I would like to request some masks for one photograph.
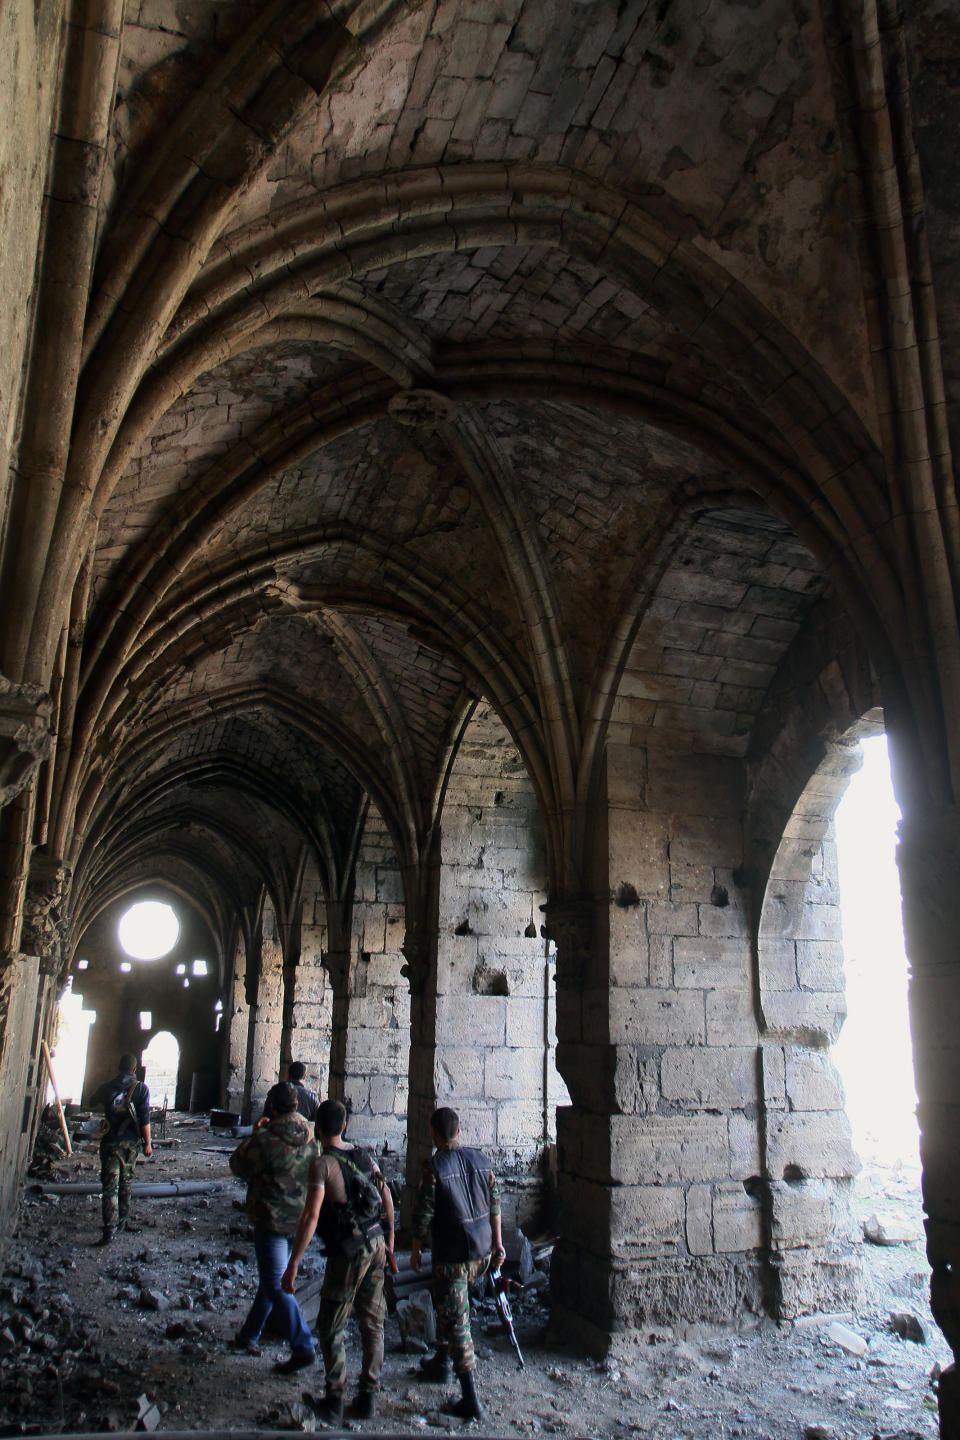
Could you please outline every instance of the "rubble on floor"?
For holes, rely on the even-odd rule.
[[[230,1175],[226,1161],[235,1141],[215,1138],[203,1117],[171,1117],[171,1128],[180,1143],[138,1164],[137,1180],[216,1182],[216,1191],[137,1198],[131,1214],[143,1233],[122,1235],[104,1251],[93,1246],[101,1230],[97,1194],[49,1193],[31,1181],[25,1187],[18,1229],[7,1250],[0,1282],[0,1435],[88,1431],[268,1428],[310,1432],[317,1424],[301,1393],[323,1388],[320,1367],[292,1379],[273,1372],[286,1347],[267,1338],[259,1359],[227,1349],[254,1295],[257,1265],[243,1207],[244,1187]],[[623,1437],[650,1434],[661,1440],[731,1440],[865,1440],[937,1436],[936,1380],[951,1356],[928,1311],[926,1266],[921,1244],[863,1245],[864,1302],[855,1314],[808,1316],[791,1326],[757,1319],[750,1329],[718,1331],[692,1325],[684,1334],[642,1331],[620,1356],[596,1363],[549,1336],[548,1244],[516,1253],[513,1273],[526,1273],[525,1287],[509,1297],[526,1367],[521,1373],[490,1296],[478,1298],[473,1309],[479,1386],[487,1434]],[[359,1427],[372,1433],[460,1432],[459,1424],[438,1411],[454,1388],[422,1381],[417,1364],[433,1342],[423,1305],[419,1322],[401,1325],[399,1304],[387,1322],[383,1391],[375,1418]],[[917,1215],[916,1176],[888,1186],[886,1176],[869,1173],[860,1204],[864,1216],[890,1208]],[[98,1177],[97,1145],[87,1142],[52,1166],[56,1180],[91,1181]],[[305,1258],[298,1286],[307,1314],[315,1317],[323,1261],[313,1246]],[[351,1326],[347,1357],[352,1381],[359,1368],[359,1341]]]

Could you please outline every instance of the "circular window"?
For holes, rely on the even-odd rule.
[[[150,901],[137,903],[124,913],[118,925],[118,938],[125,953],[136,960],[153,960],[166,955],[177,942],[180,930],[178,918],[170,906],[161,902]]]

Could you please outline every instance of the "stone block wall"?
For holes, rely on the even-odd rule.
[[[401,949],[404,937],[405,919],[402,877],[394,848],[380,814],[370,808],[357,861],[349,965],[349,992],[345,1009],[348,1027],[346,1036],[344,1098],[350,1110],[349,1137],[381,1151],[384,1145],[397,1152],[406,1146],[410,1020],[409,986],[400,972],[404,959]]]
[[[542,930],[547,881],[542,828],[532,787],[513,744],[492,712],[482,707],[468,729],[449,783],[444,809],[439,913],[443,917],[438,940],[436,1100],[457,1110],[465,1140],[487,1149],[502,1172],[525,1169],[555,1137],[555,1106],[568,1098],[555,1064],[555,966]]]

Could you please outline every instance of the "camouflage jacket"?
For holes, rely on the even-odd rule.
[[[295,1113],[265,1125],[243,1140],[230,1157],[230,1168],[237,1177],[248,1182],[246,1213],[254,1226],[279,1234],[293,1234],[305,1201],[309,1168],[320,1152],[309,1125],[303,1117]]]

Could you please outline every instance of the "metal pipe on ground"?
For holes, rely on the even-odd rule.
[[[188,1181],[134,1183],[131,1187],[131,1195],[143,1197],[163,1197],[219,1193],[223,1188],[222,1182]],[[50,1182],[33,1187],[42,1194],[66,1195],[71,1194],[101,1194],[101,1183],[74,1181],[76,1182]]]

